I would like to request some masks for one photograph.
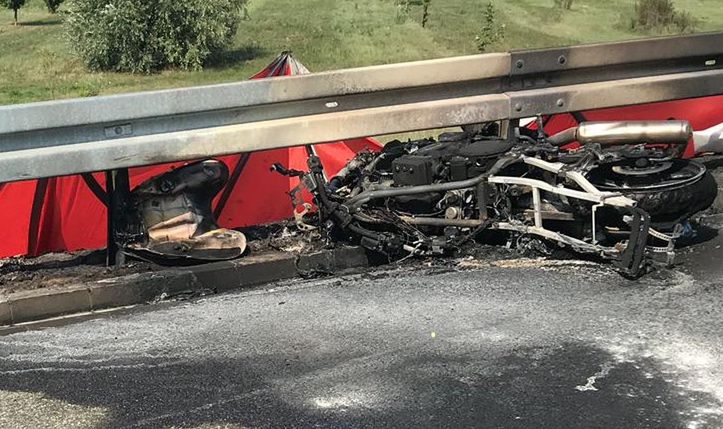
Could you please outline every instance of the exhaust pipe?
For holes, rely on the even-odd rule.
[[[674,120],[676,121],[627,121],[605,122],[585,122],[576,127],[571,128],[551,136],[548,140],[551,144],[560,146],[577,141],[582,144],[618,145],[629,144],[687,144],[692,136],[692,128],[687,121]]]

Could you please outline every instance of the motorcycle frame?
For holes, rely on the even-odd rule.
[[[563,163],[552,163],[536,158],[522,156],[521,160],[526,164],[555,174],[561,177],[569,179],[576,183],[582,190],[573,189],[563,186],[556,186],[540,180],[520,177],[502,176],[492,176],[487,179],[487,183],[491,184],[524,186],[530,188],[533,196],[534,226],[512,222],[494,222],[490,228],[536,235],[568,245],[579,251],[598,253],[602,256],[611,256],[620,253],[617,249],[598,245],[596,238],[596,213],[598,208],[606,206],[630,209],[636,207],[636,202],[620,193],[600,191],[578,171],[566,171]],[[592,212],[592,236],[591,243],[543,227],[543,219],[541,191],[595,203]]]
[[[666,252],[668,262],[673,258],[673,238],[650,228],[650,218],[646,212],[637,208],[637,202],[619,193],[598,190],[581,172],[567,170],[565,164],[548,162],[537,158],[522,156],[521,160],[526,164],[552,173],[575,182],[582,190],[571,189],[562,185],[555,186],[542,180],[505,176],[490,176],[486,183],[523,186],[530,187],[533,197],[534,227],[519,221],[493,223],[489,228],[535,235],[569,246],[578,252],[598,254],[602,257],[615,259],[615,264],[627,275],[634,277],[639,275],[643,267],[643,261],[648,250]],[[578,199],[594,203],[591,214],[592,236],[590,242],[545,228],[543,222],[541,191],[565,197]],[[631,228],[631,233],[624,249],[602,246],[597,243],[596,237],[597,209],[606,206],[629,212],[629,224]],[[669,243],[663,248],[648,248],[647,243],[650,234]]]
[[[530,188],[533,196],[533,214],[534,224],[530,225],[521,221],[494,221],[489,224],[488,229],[502,230],[534,235],[568,246],[578,252],[596,254],[604,258],[615,260],[617,266],[630,276],[637,276],[640,272],[645,254],[649,234],[669,241],[665,249],[668,253],[672,252],[672,242],[671,238],[650,228],[648,214],[637,208],[636,201],[616,192],[606,192],[598,189],[578,171],[570,170],[565,164],[549,162],[538,158],[520,155],[518,159],[529,166],[550,172],[574,182],[582,190],[574,189],[561,185],[556,186],[542,180],[519,177],[490,175],[477,186],[483,187],[490,185],[515,185]],[[577,199],[594,203],[591,215],[592,235],[590,242],[543,227],[542,191],[565,197]],[[596,222],[597,210],[602,207],[612,207],[630,214],[631,235],[624,249],[599,245],[596,239]],[[448,220],[450,225],[457,224],[463,227],[478,227],[489,222],[484,209],[480,208],[480,220]],[[429,225],[438,223],[434,218],[405,217],[401,219],[409,224]],[[481,208],[485,203],[479,203]]]

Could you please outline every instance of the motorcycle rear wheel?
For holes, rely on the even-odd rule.
[[[619,192],[636,201],[639,208],[644,210],[651,216],[651,226],[660,230],[672,230],[675,225],[710,207],[717,196],[718,188],[715,180],[702,164],[689,160],[677,159],[667,162],[663,169],[658,165],[650,165],[650,175],[639,169],[633,172],[629,164],[620,163],[604,165],[592,170],[588,175],[588,179],[601,190]]]

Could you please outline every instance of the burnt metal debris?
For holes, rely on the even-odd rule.
[[[128,209],[123,215],[125,231],[118,236],[124,244],[125,251],[140,258],[162,264],[179,264],[231,259],[241,256],[246,248],[246,239],[243,233],[218,227],[210,205],[213,199],[227,182],[229,175],[228,167],[220,161],[206,160],[192,163],[146,181],[140,185],[130,193]]]
[[[318,158],[310,151],[307,172],[288,169],[278,163],[270,167],[280,174],[302,178],[300,187],[290,193],[295,209],[295,223],[301,235],[313,232],[318,242],[353,242],[393,259],[456,254],[467,243],[501,243],[543,251],[561,247],[575,254],[591,254],[612,262],[625,275],[636,277],[653,263],[672,264],[676,240],[694,235],[693,216],[711,206],[717,194],[717,183],[701,163],[680,158],[693,132],[687,121],[586,122],[551,136],[544,134],[542,118],[537,118],[537,129],[519,126],[519,121],[494,122],[462,127],[462,132],[447,132],[434,139],[389,142],[380,153],[361,152],[329,181]],[[221,161],[207,160],[187,165],[142,183],[128,195],[116,238],[127,253],[162,264],[180,264],[237,258],[245,252],[247,242],[243,233],[218,227],[210,204],[228,180],[229,171]],[[305,187],[313,196],[316,208],[301,198]]]
[[[438,140],[391,141],[380,154],[361,152],[335,177],[326,181],[319,158],[310,155],[308,173],[303,176],[303,183],[313,195],[318,209],[301,220],[305,227],[315,223],[330,240],[354,242],[394,259],[415,255],[426,256],[452,254],[463,244],[472,240],[483,242],[529,242],[529,238],[579,254],[591,254],[612,262],[625,275],[637,277],[652,263],[672,264],[676,239],[693,234],[692,217],[712,204],[717,194],[716,182],[701,163],[679,158],[693,132],[686,121],[617,122],[587,123],[548,137],[543,132],[519,126],[518,121],[468,126],[461,132],[441,134]],[[583,144],[573,148],[565,145],[577,139]],[[538,117],[538,130],[543,128]]]

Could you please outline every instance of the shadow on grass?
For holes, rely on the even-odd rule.
[[[239,48],[225,51],[215,54],[208,58],[205,66],[209,68],[222,68],[241,64],[265,55],[267,52],[264,48],[257,46],[245,46]]]
[[[18,26],[53,26],[62,24],[62,19],[58,18],[49,18],[51,19],[46,19],[30,21],[20,21]]]

